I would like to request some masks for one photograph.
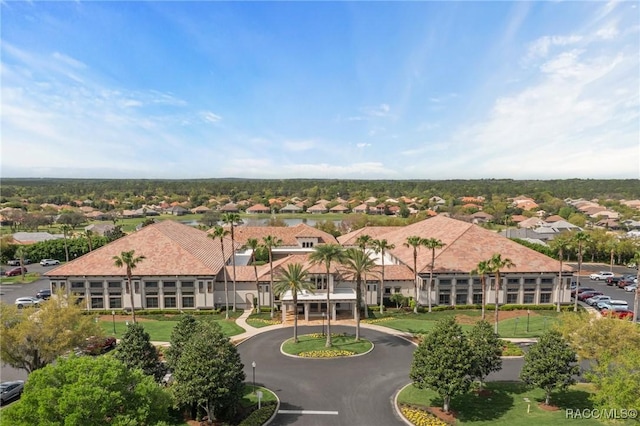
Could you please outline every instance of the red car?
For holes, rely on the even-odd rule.
[[[26,267],[16,267],[6,271],[5,275],[9,277],[12,276],[17,276],[22,275],[22,273],[23,271],[25,275],[28,272]]]
[[[578,296],[578,300],[582,301],[586,301],[589,298],[599,295],[603,295],[603,293],[598,291],[584,291],[586,292],[581,292]]]
[[[633,311],[629,310],[616,310],[610,311],[606,310],[602,310],[601,313],[604,316],[609,316],[613,318],[632,320],[633,318]]]

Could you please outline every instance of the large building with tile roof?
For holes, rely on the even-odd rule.
[[[269,263],[255,268],[248,265],[252,253],[243,246],[250,237],[261,241],[264,236],[271,235],[281,240],[281,245],[274,249],[273,275],[277,281],[278,272],[292,262],[303,264],[318,292],[355,288],[349,273],[339,264],[333,264],[328,284],[323,266],[310,263],[307,256],[320,244],[340,244],[346,247],[356,247],[358,236],[367,235],[374,239],[386,239],[394,248],[386,251],[384,260],[379,253],[368,251],[378,266],[376,273],[366,277],[363,295],[367,304],[378,304],[380,291],[386,299],[397,293],[414,297],[414,281],[417,273],[420,290],[419,300],[424,306],[430,296],[433,305],[477,304],[481,299],[480,277],[470,275],[478,263],[498,253],[514,262],[514,267],[501,271],[503,281],[498,303],[539,304],[570,301],[568,288],[573,269],[563,264],[559,288],[560,263],[555,260],[479,226],[442,216],[437,216],[407,226],[397,227],[382,226],[362,228],[336,238],[330,234],[304,224],[291,227],[265,227],[235,226],[235,248],[230,238],[224,238],[224,252],[220,246],[220,240],[211,238],[207,232],[173,221],[163,221],[144,228],[47,272],[52,289],[62,288],[83,298],[88,309],[131,309],[125,269],[116,267],[113,258],[125,251],[135,250],[135,254],[146,256],[133,271],[134,306],[138,309],[209,309],[222,306],[228,293],[231,307],[234,301],[239,308],[251,308],[256,298],[261,306],[270,306],[272,273]],[[434,282],[430,290],[425,287],[431,271],[432,252],[425,248],[418,249],[417,271],[413,272],[413,248],[404,246],[409,236],[440,239],[445,245],[436,251],[433,270]],[[345,299],[331,306],[331,314],[353,312],[354,303]],[[306,314],[317,315],[328,310],[325,304],[307,301],[304,310]],[[492,289],[487,295],[486,301],[494,301]],[[236,292],[232,291],[232,281],[235,276]],[[235,274],[230,257],[235,256]],[[228,291],[224,290],[225,273]],[[380,276],[384,265],[384,280]]]

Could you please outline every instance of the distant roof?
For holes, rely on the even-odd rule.
[[[13,234],[13,239],[18,243],[23,243],[21,244],[30,243],[34,243],[51,240],[61,239],[65,237],[61,234],[51,234],[47,232],[17,232]]]

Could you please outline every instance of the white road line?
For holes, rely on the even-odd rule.
[[[278,414],[296,414],[300,415],[307,414],[330,415],[338,415],[338,411],[325,411],[303,410],[280,410],[279,409]]]

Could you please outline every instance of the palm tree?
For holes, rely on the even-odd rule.
[[[344,250],[342,246],[338,244],[325,244],[321,245],[315,246],[314,250],[309,256],[309,260],[314,264],[324,264],[326,268],[326,292],[327,314],[327,334],[326,347],[332,347],[331,338],[331,333],[330,329],[331,319],[330,290],[330,286],[329,282],[330,278],[330,268],[333,261],[341,262],[344,257]]]
[[[363,248],[350,248],[345,251],[345,255],[342,261],[343,265],[353,274],[356,282],[356,335],[355,340],[358,341],[360,334],[360,313],[362,298],[362,286],[363,278],[367,273],[371,274],[374,273],[376,265],[374,260],[370,258]]]
[[[272,252],[273,248],[278,246],[282,244],[282,240],[275,236],[270,235],[263,237],[262,245],[268,250],[270,269],[270,307],[271,309],[270,314],[270,318],[274,318],[274,303],[273,280],[273,254]]]
[[[232,242],[232,272],[233,294],[232,309],[234,313],[236,310],[236,275],[235,252],[235,244],[234,229],[234,225],[241,223],[240,215],[236,213],[226,213],[222,215],[222,222],[230,225],[231,238]]]
[[[419,247],[424,246],[426,240],[418,236],[408,236],[403,246],[408,247],[412,247],[413,251],[413,262],[414,278],[415,296],[415,300],[414,313],[418,313],[419,296],[417,262],[417,251]]]
[[[87,238],[89,252],[93,251],[92,250],[92,237],[93,233],[91,230],[87,230],[86,229],[85,234]]]
[[[498,308],[499,300],[498,298],[501,285],[500,269],[505,268],[510,268],[516,266],[511,260],[507,258],[503,259],[502,258],[500,253],[495,253],[488,261],[489,271],[495,274],[495,282],[494,286],[495,294],[495,308],[494,327],[494,331],[497,335],[498,331],[499,310]]]
[[[395,244],[389,244],[386,239],[380,240],[376,239],[371,241],[371,244],[375,252],[381,254],[382,262],[381,286],[380,291],[380,314],[383,314],[384,310],[383,302],[384,292],[384,287],[385,257],[385,253],[387,250],[391,250],[395,248]]]
[[[574,312],[577,312],[578,308],[578,294],[580,283],[581,267],[582,269],[583,252],[585,244],[591,240],[588,234],[582,231],[575,234],[573,238],[573,243],[577,246],[578,254],[578,275],[576,281],[574,309]]]
[[[367,248],[371,246],[370,245],[372,239],[370,235],[363,234],[356,239],[356,243],[359,248],[366,252]],[[364,311],[365,319],[369,317],[367,301],[365,296],[364,307]],[[364,274],[363,279],[366,288],[367,279],[366,274]]]
[[[65,253],[67,263],[69,260],[69,253],[67,241],[67,238],[68,234],[74,229],[69,225],[64,223],[61,227],[62,232],[63,230],[64,243]]]
[[[304,266],[298,263],[288,264],[286,270],[281,270],[278,282],[273,289],[273,292],[279,295],[283,294],[287,291],[291,291],[294,308],[294,343],[298,343],[297,328],[298,319],[297,304],[297,294],[303,290],[308,290],[312,291],[312,283],[308,279],[308,272],[302,268]]]
[[[423,245],[427,248],[431,250],[431,254],[432,254],[430,267],[429,280],[427,284],[428,302],[428,312],[432,312],[431,295],[431,288],[433,280],[433,274],[435,263],[435,253],[436,249],[442,249],[446,244],[438,239],[433,238],[429,238],[424,241]]]
[[[635,291],[633,316],[632,320],[634,325],[638,319],[639,312],[640,298],[640,249],[634,255],[631,262],[635,262],[637,270],[638,271],[636,275],[637,286]]]
[[[568,248],[569,244],[569,240],[562,235],[557,237],[552,240],[551,245],[553,249],[557,250],[558,254],[558,258],[560,263],[559,269],[558,282],[556,298],[557,312],[561,312],[561,301],[562,279],[562,274],[563,270],[562,268],[564,257],[565,252]]]
[[[134,300],[132,284],[132,270],[135,269],[137,264],[143,261],[146,257],[143,255],[135,256],[135,250],[121,252],[121,256],[113,256],[114,264],[118,268],[122,267],[126,267],[127,283],[127,290],[130,295],[130,299],[132,315],[132,323],[136,323]]]
[[[258,239],[254,238],[248,238],[244,246],[246,250],[247,248],[252,250],[250,261],[253,265],[254,269],[255,279],[257,294],[256,313],[259,313],[261,297],[260,299],[260,287],[258,279],[257,267],[256,262],[256,252],[260,246]]]
[[[215,239],[219,239],[222,254],[223,264],[224,291],[225,293],[225,319],[229,319],[229,311],[228,288],[227,276],[226,263],[226,259],[224,249],[224,245],[223,241],[225,236],[229,235],[229,231],[225,230],[223,227],[218,225],[214,227],[213,233],[208,234],[208,237]]]
[[[485,275],[490,272],[489,267],[488,261],[480,261],[477,265],[475,269],[471,271],[471,275],[480,275],[482,296],[481,307],[481,319],[485,321],[486,289],[486,280]]]
[[[18,260],[19,260],[19,264],[21,272],[21,278],[23,282],[25,279],[25,267],[24,267],[26,252],[25,254],[25,249],[22,245],[16,250],[15,254]]]

